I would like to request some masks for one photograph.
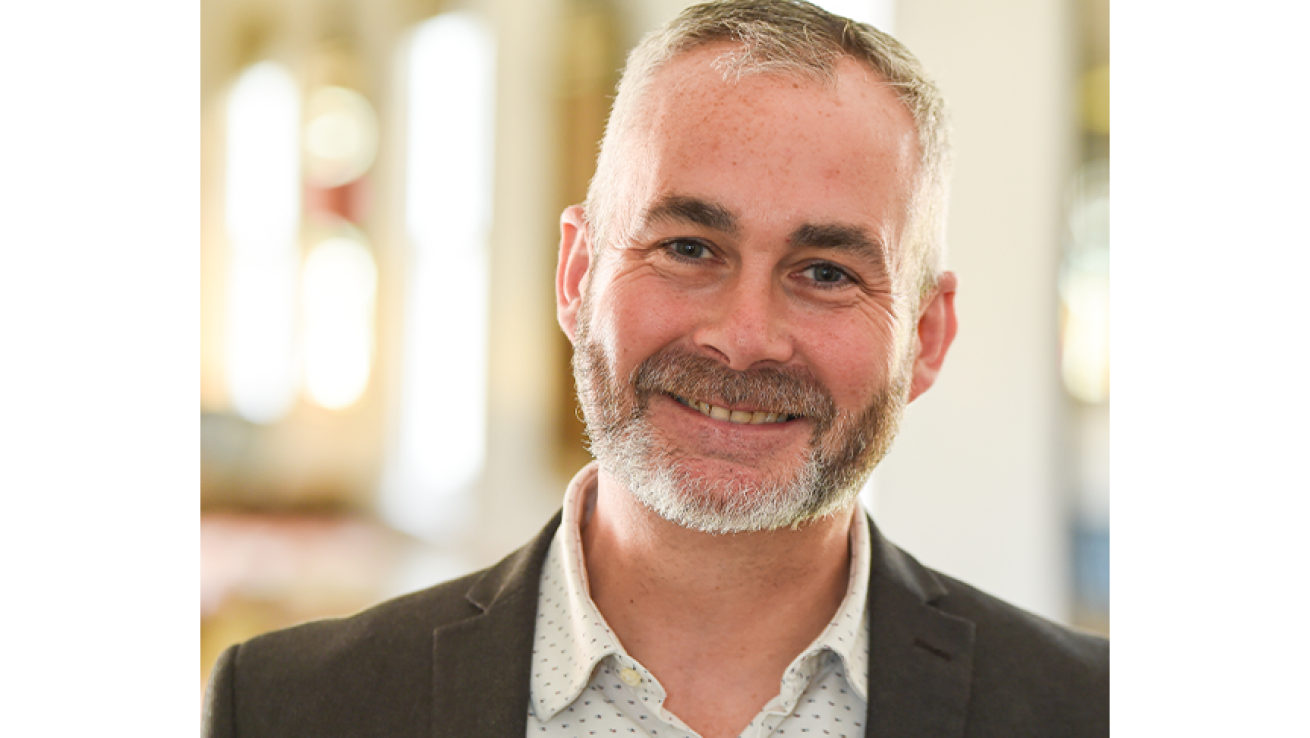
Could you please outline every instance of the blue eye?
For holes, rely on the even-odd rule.
[[[688,239],[678,239],[667,242],[666,246],[674,255],[684,258],[694,260],[704,258],[707,254],[707,250],[704,244],[699,241]]]
[[[841,269],[831,264],[820,263],[809,267],[804,270],[815,282],[823,284],[835,284],[845,280],[849,280],[849,276]]]

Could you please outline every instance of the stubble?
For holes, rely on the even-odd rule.
[[[908,397],[909,361],[901,360],[882,389],[857,413],[841,411],[813,374],[800,367],[765,367],[738,372],[673,344],[644,360],[630,375],[620,380],[602,346],[591,338],[586,300],[579,316],[573,364],[574,375],[592,453],[606,471],[627,488],[643,505],[670,522],[704,533],[721,534],[794,528],[847,508],[891,445]],[[693,399],[710,398],[732,405],[747,405],[804,417],[814,428],[806,448],[784,473],[762,479],[710,478],[698,472],[676,440],[663,438],[648,417],[650,400],[660,394]]]

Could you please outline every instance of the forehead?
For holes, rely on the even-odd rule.
[[[910,112],[876,73],[853,59],[841,58],[833,82],[787,74],[759,73],[726,80],[714,64],[730,46],[721,42],[678,55],[655,74],[637,105],[625,135],[625,200],[636,209],[671,192],[706,198],[772,221],[785,221],[790,225],[814,219],[875,225],[887,237],[899,236],[918,168],[918,142]]]

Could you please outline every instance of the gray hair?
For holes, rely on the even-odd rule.
[[[719,41],[733,41],[738,46],[717,59],[714,67],[730,81],[752,74],[779,74],[799,77],[830,85],[835,83],[837,62],[845,55],[873,69],[892,88],[914,119],[920,154],[918,178],[907,211],[907,226],[901,254],[907,263],[897,280],[917,277],[919,299],[933,290],[943,265],[945,220],[951,153],[945,100],[918,60],[900,42],[872,26],[835,15],[802,0],[722,0],[689,7],[669,23],[645,36],[629,55],[598,158],[597,169],[589,188],[585,208],[597,258],[602,245],[621,235],[614,232],[621,206],[619,185],[622,165],[618,142],[629,129],[643,95],[657,72],[678,55]]]

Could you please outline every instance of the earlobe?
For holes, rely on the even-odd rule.
[[[556,282],[557,304],[557,320],[571,342],[575,341],[577,317],[586,285],[586,280],[590,266],[590,235],[583,208],[576,205],[565,208],[560,218],[561,237]]]
[[[954,301],[958,280],[952,272],[945,272],[940,275],[937,288],[922,309],[916,327],[916,338],[919,348],[914,365],[909,400],[913,401],[933,385],[955,336],[957,328]]]

